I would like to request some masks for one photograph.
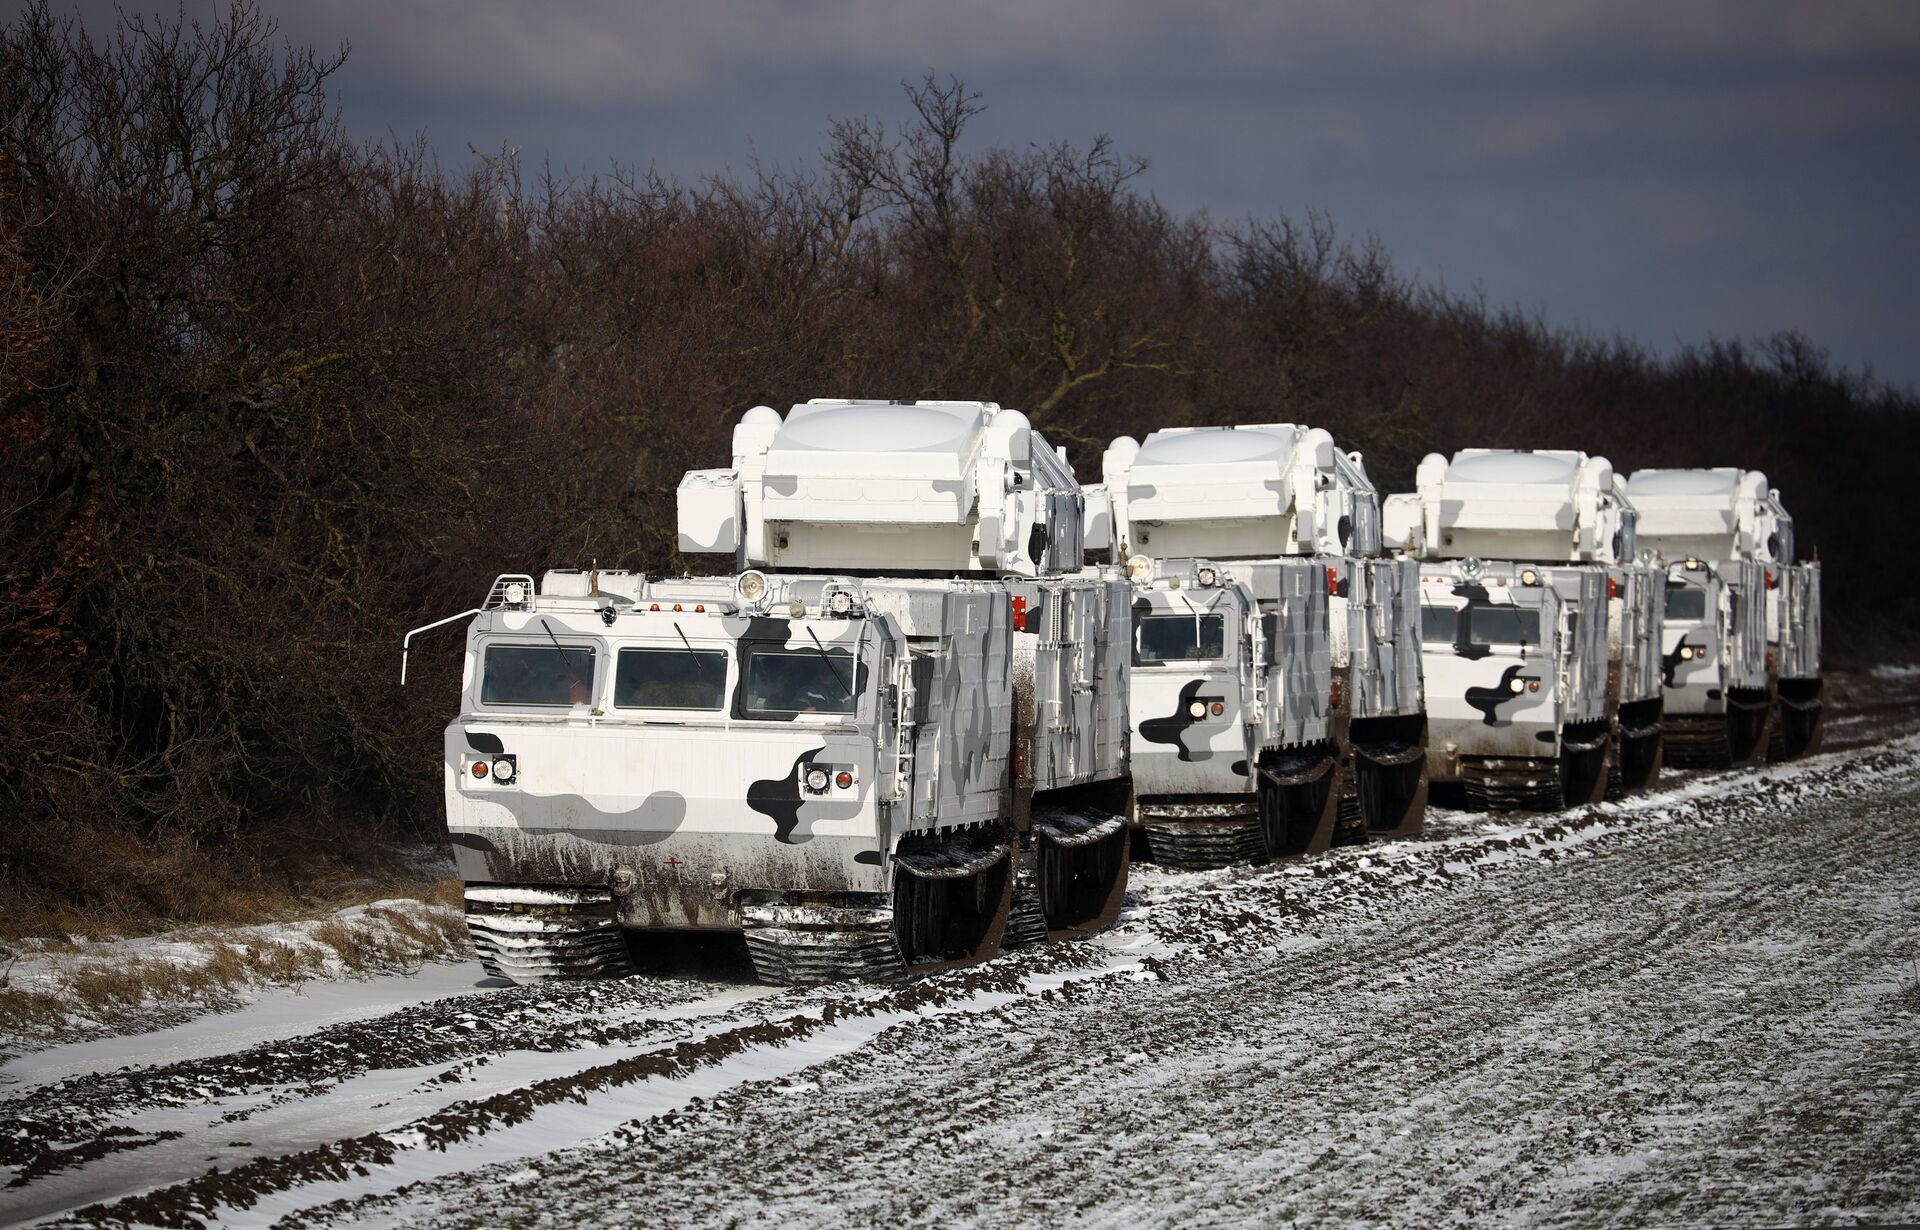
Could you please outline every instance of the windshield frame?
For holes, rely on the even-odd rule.
[[[1171,667],[1228,661],[1229,654],[1225,613],[1197,609],[1191,613],[1171,611],[1142,614],[1134,619],[1132,633],[1132,665],[1142,667]],[[1179,622],[1191,625],[1195,631],[1190,643],[1198,650],[1206,647],[1205,633],[1201,631],[1203,621],[1212,621],[1217,624],[1219,653],[1193,656],[1142,658],[1142,635],[1146,624],[1156,622]]]
[[[614,666],[608,704],[609,711],[623,714],[678,713],[709,715],[721,715],[726,711],[732,676],[732,654],[723,646],[709,644],[687,645],[646,643],[615,645],[613,655]],[[720,670],[712,704],[701,706],[673,705],[644,705],[621,702],[621,673],[628,654],[659,654],[669,658],[691,655],[702,659],[716,657],[720,658]]]
[[[1667,588],[1662,611],[1663,621],[1671,621],[1677,624],[1694,624],[1706,622],[1709,608],[1707,587],[1670,583]],[[1696,598],[1700,608],[1699,614],[1675,614],[1672,608],[1676,597]]]
[[[1540,608],[1509,603],[1470,604],[1465,642],[1471,647],[1492,649],[1505,647],[1538,648],[1541,644],[1542,613]],[[1498,612],[1504,616],[1510,611],[1517,627],[1531,617],[1533,636],[1519,636],[1507,639],[1490,639],[1483,637],[1480,628],[1482,613]]]
[[[818,646],[810,644],[794,646],[783,641],[742,639],[738,644],[738,686],[731,716],[744,721],[789,722],[796,720],[851,722],[857,718],[861,697],[861,652],[865,638],[855,647],[828,642]],[[831,668],[845,699],[845,707],[786,710],[751,705],[755,661],[763,657],[804,658]],[[829,660],[825,664],[819,661],[823,655]]]
[[[582,710],[594,706],[602,681],[599,669],[600,645],[596,642],[584,643],[564,638],[559,645],[532,638],[512,637],[489,640],[479,646],[479,661],[474,687],[474,703],[481,708],[511,711],[538,710],[548,712]],[[500,700],[489,697],[488,690],[493,681],[492,657],[496,650],[553,654],[557,652],[588,654],[588,677],[585,682],[585,699],[559,701]]]

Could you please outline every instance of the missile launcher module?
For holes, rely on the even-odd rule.
[[[1132,694],[1135,814],[1157,859],[1189,867],[1312,852],[1335,840],[1337,818],[1346,818],[1345,836],[1412,831],[1424,813],[1423,734],[1414,566],[1380,556],[1378,499],[1357,455],[1340,453],[1327,433],[1289,423],[1228,428],[1170,429],[1112,442],[1103,458],[1104,485],[1088,489],[1087,547],[1123,558],[1135,585]]]
[[[1792,518],[1762,472],[1725,469],[1641,470],[1630,476],[1626,489],[1641,513],[1640,538],[1663,556],[1668,574],[1664,665],[1671,757],[1675,763],[1705,767],[1743,765],[1804,754],[1818,745],[1823,719],[1820,667],[1820,575],[1818,562],[1796,563]]]
[[[1384,513],[1386,535],[1420,561],[1423,645],[1431,738],[1427,760],[1433,781],[1462,784],[1469,802],[1483,807],[1553,809],[1603,798],[1612,767],[1632,786],[1645,787],[1659,770],[1660,697],[1651,672],[1657,643],[1658,583],[1650,566],[1635,561],[1633,512],[1617,491],[1610,463],[1575,452],[1475,450],[1425,457],[1416,471],[1416,492],[1389,496]],[[1625,736],[1618,765],[1612,753],[1616,723]]]

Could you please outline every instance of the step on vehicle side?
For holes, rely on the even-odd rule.
[[[550,573],[537,593],[528,577],[502,578],[471,624],[463,708],[447,739],[449,823],[466,881],[469,923],[488,967],[515,979],[617,972],[650,935],[698,931],[740,933],[761,977],[779,983],[896,976],[986,959],[1005,945],[1099,930],[1116,918],[1126,888],[1128,586],[1118,573],[1082,575],[1082,496],[1068,465],[1020,415],[987,403],[817,401],[780,413],[757,407],[735,429],[732,468],[687,473],[678,489],[681,551],[733,554],[738,572],[727,577],[654,581],[613,573]]]
[[[1610,646],[1650,657],[1653,633],[1643,625],[1615,628],[1616,569],[1632,558],[1630,536],[1608,462],[1579,453],[1466,450],[1451,458],[1431,454],[1417,467],[1417,491],[1387,498],[1385,534],[1419,560],[1432,780],[1460,788],[1470,807],[1549,810],[1597,801],[1606,794],[1616,721],[1636,737],[1658,734],[1658,721],[1635,708],[1646,672],[1610,663]],[[1658,749],[1633,763],[1637,774],[1658,772]]]
[[[1327,432],[1286,424],[1156,431],[1142,444],[1118,438],[1104,454],[1104,484],[1089,489],[1089,549],[1112,549],[1126,562],[1136,587],[1134,700],[1136,817],[1154,857],[1175,867],[1204,867],[1312,852],[1338,841],[1417,832],[1425,807],[1425,721],[1421,696],[1414,566],[1380,555],[1378,499],[1357,454],[1340,454]],[[1169,710],[1165,682],[1188,668],[1184,663],[1142,662],[1161,653],[1151,638],[1173,627],[1197,580],[1210,575],[1206,600],[1246,609],[1244,630],[1221,638],[1242,669],[1212,672],[1238,689],[1221,702],[1225,711],[1246,714],[1244,757],[1181,755],[1197,738],[1180,726],[1215,727],[1211,700],[1197,716],[1190,701]]]
[[[1819,564],[1796,563],[1792,519],[1762,472],[1723,469],[1641,470],[1629,477],[1627,491],[1641,512],[1641,538],[1664,556],[1668,567],[1665,674],[1670,722],[1670,761],[1689,767],[1725,767],[1801,755],[1817,747],[1822,727]]]

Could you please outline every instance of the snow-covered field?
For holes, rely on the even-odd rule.
[[[749,984],[738,967],[603,983],[494,988],[465,966],[267,994],[245,1009],[138,1036],[49,1047],[0,1068],[0,1220],[14,1223],[291,1225],[1440,1224],[1748,1224],[1920,1220],[1920,742],[1909,697],[1868,720],[1839,715],[1830,753],[1781,769],[1686,777],[1650,797],[1570,815],[1497,819],[1435,812],[1424,840],[1339,850],[1305,864],[1183,875],[1137,867],[1122,925],[1092,941],[1043,947],[909,984],[778,991]]]

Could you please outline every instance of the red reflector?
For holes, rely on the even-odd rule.
[[[1608,577],[1608,598],[1611,600],[1618,597],[1618,586],[1616,578]]]
[[[696,605],[694,609],[695,613],[703,613],[705,608],[704,609],[704,605]]]
[[[488,773],[488,765],[483,761],[475,761],[471,767],[471,772],[475,778],[485,778]]]
[[[681,612],[683,608],[681,604],[675,603],[671,609],[675,612]]]
[[[1220,702],[1214,702],[1210,708],[1211,713],[1216,716],[1222,715],[1224,711],[1224,705]]]
[[[1338,573],[1336,569],[1332,567],[1327,567],[1327,582],[1329,595],[1338,595]]]
[[[650,611],[657,612],[661,609],[659,603],[654,603],[650,605]]]
[[[851,787],[853,779],[850,773],[843,771],[837,774],[835,778],[835,784],[842,789],[846,789]]]
[[[1027,609],[1027,603],[1025,598],[1021,596],[1014,596],[1011,600],[1013,626],[1016,631],[1025,631]]]

